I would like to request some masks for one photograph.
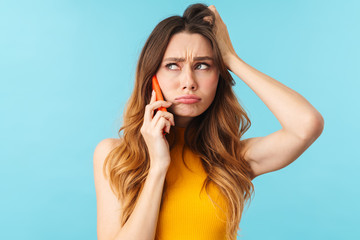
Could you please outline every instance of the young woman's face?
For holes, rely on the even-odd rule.
[[[165,100],[173,103],[168,111],[174,114],[175,121],[175,125],[179,127],[186,127],[192,118],[202,114],[211,104],[214,99],[217,87],[219,76],[218,68],[214,65],[213,54],[210,41],[201,35],[182,32],[172,36],[165,52],[160,68],[156,74]],[[178,98],[189,95],[194,95],[199,100],[190,99],[184,101]]]

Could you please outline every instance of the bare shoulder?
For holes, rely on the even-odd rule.
[[[120,230],[120,220],[122,212],[121,211],[121,203],[111,189],[109,180],[105,178],[103,171],[104,162],[108,154],[116,147],[120,144],[122,140],[113,138],[108,138],[103,140],[98,143],[95,149],[93,158],[94,168],[94,180],[96,193],[97,207],[97,231],[98,239],[113,239]]]
[[[122,140],[121,139],[113,138],[106,138],[99,142],[96,147],[94,153],[94,162],[95,160],[95,159],[101,161],[101,159],[106,158],[107,155],[116,147],[120,144]]]

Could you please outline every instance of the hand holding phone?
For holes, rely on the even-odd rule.
[[[160,167],[164,169],[170,165],[171,160],[170,149],[168,141],[165,135],[168,130],[170,134],[170,128],[175,125],[173,113],[169,112],[162,112],[166,111],[166,107],[171,107],[171,102],[166,103],[163,99],[158,82],[155,76],[152,79],[152,89],[154,89],[151,94],[151,98],[149,102],[144,109],[144,114],[143,123],[140,129],[140,132],[145,142],[147,147],[150,160],[150,168],[156,168]],[[159,107],[164,107],[163,109],[159,109]]]
[[[155,90],[156,97],[156,101],[160,100],[164,101],[163,94],[162,96],[161,90],[156,76],[155,74],[152,78],[152,89]],[[165,107],[162,107],[158,108],[158,110],[167,112],[167,109]],[[163,131],[163,135],[167,134],[165,133],[167,132]]]

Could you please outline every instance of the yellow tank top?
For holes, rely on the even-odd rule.
[[[171,162],[166,177],[167,186],[165,190],[162,204],[160,208],[155,240],[226,240],[226,203],[224,197],[215,184],[210,183],[209,194],[211,198],[220,206],[214,205],[206,193],[205,188],[200,192],[203,183],[207,175],[202,165],[200,157],[191,152],[186,146],[184,150],[184,160],[191,171],[184,165],[182,158],[182,149],[184,146],[184,136],[185,128],[175,127],[170,130],[177,132],[177,142],[171,150]]]

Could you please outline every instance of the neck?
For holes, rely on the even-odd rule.
[[[178,116],[174,115],[174,119],[175,123],[176,126],[182,128],[186,128],[190,122],[193,118],[194,117],[186,117]]]

